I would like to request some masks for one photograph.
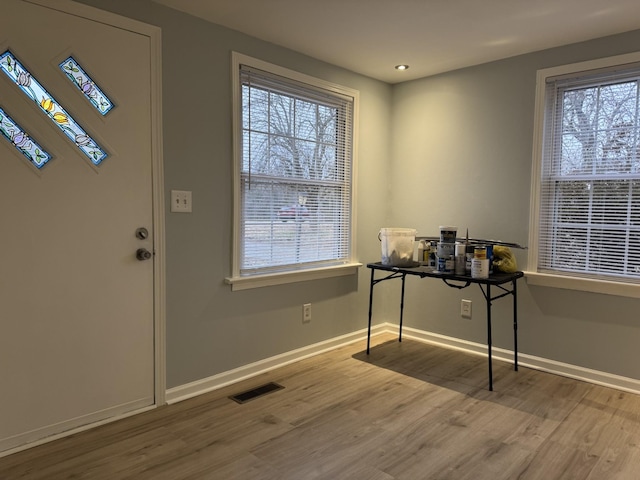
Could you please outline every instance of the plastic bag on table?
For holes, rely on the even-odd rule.
[[[515,257],[509,247],[502,246],[498,245],[494,245],[493,250],[493,264],[494,270],[506,273],[513,273],[517,271],[517,265]]]

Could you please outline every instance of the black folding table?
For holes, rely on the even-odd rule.
[[[370,343],[373,297],[374,286],[380,282],[397,278],[401,279],[401,291],[399,329],[399,341],[402,341],[402,334],[405,282],[408,275],[424,278],[435,278],[441,280],[450,287],[462,289],[474,284],[478,284],[486,301],[488,359],[489,381],[489,390],[493,390],[492,349],[492,327],[491,316],[492,302],[509,295],[513,298],[514,362],[514,370],[518,371],[517,324],[517,280],[525,275],[520,271],[512,273],[493,273],[487,278],[474,278],[469,275],[460,275],[438,272],[427,266],[405,267],[394,267],[377,262],[366,264],[371,271],[367,342],[367,355],[370,351]],[[491,287],[497,287],[500,291],[497,295],[492,296]],[[375,278],[376,272],[383,272],[384,276],[380,278]]]

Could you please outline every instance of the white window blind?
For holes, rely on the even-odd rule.
[[[241,155],[239,169],[240,193],[238,253],[239,275],[246,276],[309,269],[344,264],[351,260],[352,138],[354,98],[324,87],[302,82],[250,66],[240,64],[241,123],[240,128]]]
[[[638,150],[640,138],[639,111],[640,66],[633,65],[625,67],[548,79],[546,89],[538,232],[538,271],[573,276],[636,283],[640,283],[640,164]]]

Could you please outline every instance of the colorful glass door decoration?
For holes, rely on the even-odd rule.
[[[51,159],[51,155],[45,151],[14,121],[8,116],[2,108],[0,108],[0,131],[6,139],[10,141],[18,151],[22,153],[36,168],[40,169]]]
[[[71,116],[24,67],[8,49],[0,57],[0,68],[10,79],[16,83],[22,92],[26,94],[79,149],[89,158],[94,165],[98,165],[107,157],[107,153],[85,131]]]
[[[100,114],[104,116],[113,108],[114,104],[103,92],[72,56],[70,56],[58,66],[62,71],[76,86],[96,109]]]

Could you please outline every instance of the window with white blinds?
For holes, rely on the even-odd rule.
[[[537,253],[537,266],[538,272],[633,283],[640,283],[640,162],[638,154],[640,138],[639,107],[640,66],[636,64],[626,66],[559,76],[546,79],[542,157],[540,169]]]
[[[236,175],[237,202],[236,275],[247,276],[321,268],[347,263],[351,261],[352,230],[353,124],[354,98],[347,89],[303,76],[293,78],[283,75],[284,70],[274,67],[275,73],[261,61],[258,68],[246,62],[239,64],[237,113],[242,119],[235,122],[237,144]]]

